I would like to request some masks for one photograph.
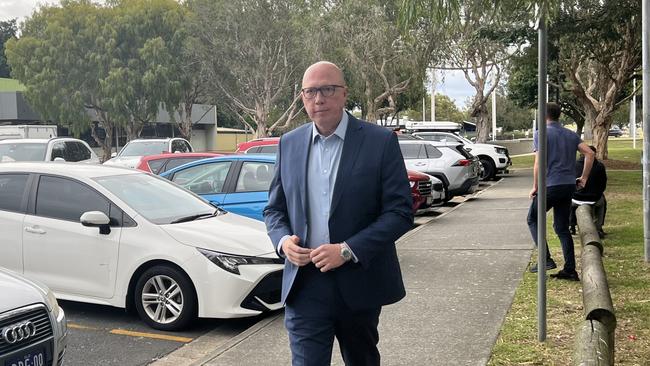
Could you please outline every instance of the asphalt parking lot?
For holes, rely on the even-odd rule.
[[[254,318],[221,320],[215,319],[199,319],[190,330],[179,332],[162,332],[150,328],[141,321],[136,314],[131,314],[121,309],[104,306],[65,301],[59,303],[65,311],[68,319],[69,337],[65,360],[66,365],[146,365],[172,352],[186,344],[208,333],[213,337],[221,339],[225,342],[241,333],[259,321],[274,314]],[[421,212],[416,216],[414,229],[431,221],[443,214],[448,213],[461,203],[475,198],[483,190],[496,182],[482,182],[477,193],[464,197],[456,197],[443,206]]]

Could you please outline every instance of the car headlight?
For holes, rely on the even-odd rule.
[[[48,290],[47,295],[46,294],[49,305],[52,307],[52,312],[56,320],[57,319],[58,319],[60,314],[60,310],[61,310],[58,304],[57,300],[55,296],[51,290]]]
[[[495,146],[495,151],[500,154],[505,154],[503,155],[507,154],[507,150],[506,148],[496,147]]]
[[[231,273],[239,275],[240,273],[238,266],[243,265],[253,265],[276,264],[284,264],[284,259],[280,258],[271,258],[236,255],[218,252],[200,248],[196,249],[209,260],[221,268]]]

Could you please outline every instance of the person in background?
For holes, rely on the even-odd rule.
[[[281,299],[285,306],[285,325],[288,331],[293,366],[330,366],[334,337],[338,340],[345,366],[380,366],[378,322],[382,306],[397,302],[406,295],[394,242],[413,226],[412,200],[405,166],[395,132],[377,125],[359,120],[344,110],[348,93],[342,71],[333,63],[322,61],[310,66],[304,73],[301,93],[305,108],[312,121],[282,136],[278,146],[276,169],[269,191],[269,201],[264,213],[267,231],[279,255],[286,258],[283,274]]]
[[[601,161],[594,159],[593,165],[587,182],[585,186],[574,193],[571,214],[571,233],[576,235],[576,221],[575,212],[579,204],[588,204],[592,206],[593,210],[594,221],[601,240],[605,235],[603,228],[607,206],[607,202],[604,194],[607,184],[607,175],[605,166]],[[576,163],[576,177],[580,177],[586,160],[583,154]],[[589,146],[592,151],[596,154],[598,150],[593,146]]]
[[[563,269],[550,276],[555,278],[576,281],[580,281],[575,268],[575,261],[574,244],[569,227],[569,219],[571,208],[571,200],[576,187],[581,188],[586,185],[594,159],[594,152],[580,138],[577,134],[563,127],[559,121],[561,109],[557,103],[547,103],[547,167],[546,188],[547,192],[546,211],[553,209],[553,227],[560,240],[565,261]],[[528,226],[536,246],[538,229],[537,222],[538,209],[537,194],[538,190],[537,181],[539,172],[538,139],[537,130],[534,134],[534,149],[535,153],[533,186],[529,195],[532,200],[527,219]],[[578,150],[586,157],[580,177],[576,180],[575,176],[576,156]],[[546,244],[546,269],[549,270],[557,267]],[[536,273],[538,269],[537,263],[530,267],[530,272]]]

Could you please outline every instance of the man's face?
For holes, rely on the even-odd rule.
[[[311,99],[303,91],[302,98],[306,110],[310,118],[320,130],[328,130],[337,125],[341,119],[342,111],[345,106],[347,95],[347,91],[340,71],[332,65],[326,64],[318,64],[311,67],[305,72],[302,85],[303,90],[310,88],[321,88],[327,86],[335,86],[333,95],[324,97],[322,91],[317,91]]]

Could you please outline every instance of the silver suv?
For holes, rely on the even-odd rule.
[[[0,162],[27,161],[61,161],[99,164],[99,160],[97,156],[85,141],[70,137],[56,137],[48,139],[9,139],[0,141]]]
[[[421,140],[403,140],[399,140],[401,151],[405,162],[406,168],[422,172],[433,176],[442,181],[445,193],[445,200],[450,200],[453,196],[469,194],[475,192],[479,184],[480,166],[480,160],[467,152],[461,144],[443,143]]]
[[[47,365],[58,366],[62,364],[67,342],[67,329],[64,311],[60,308],[52,292],[44,285],[29,280],[15,273],[0,267],[0,332],[0,365],[9,366],[43,366]]]

